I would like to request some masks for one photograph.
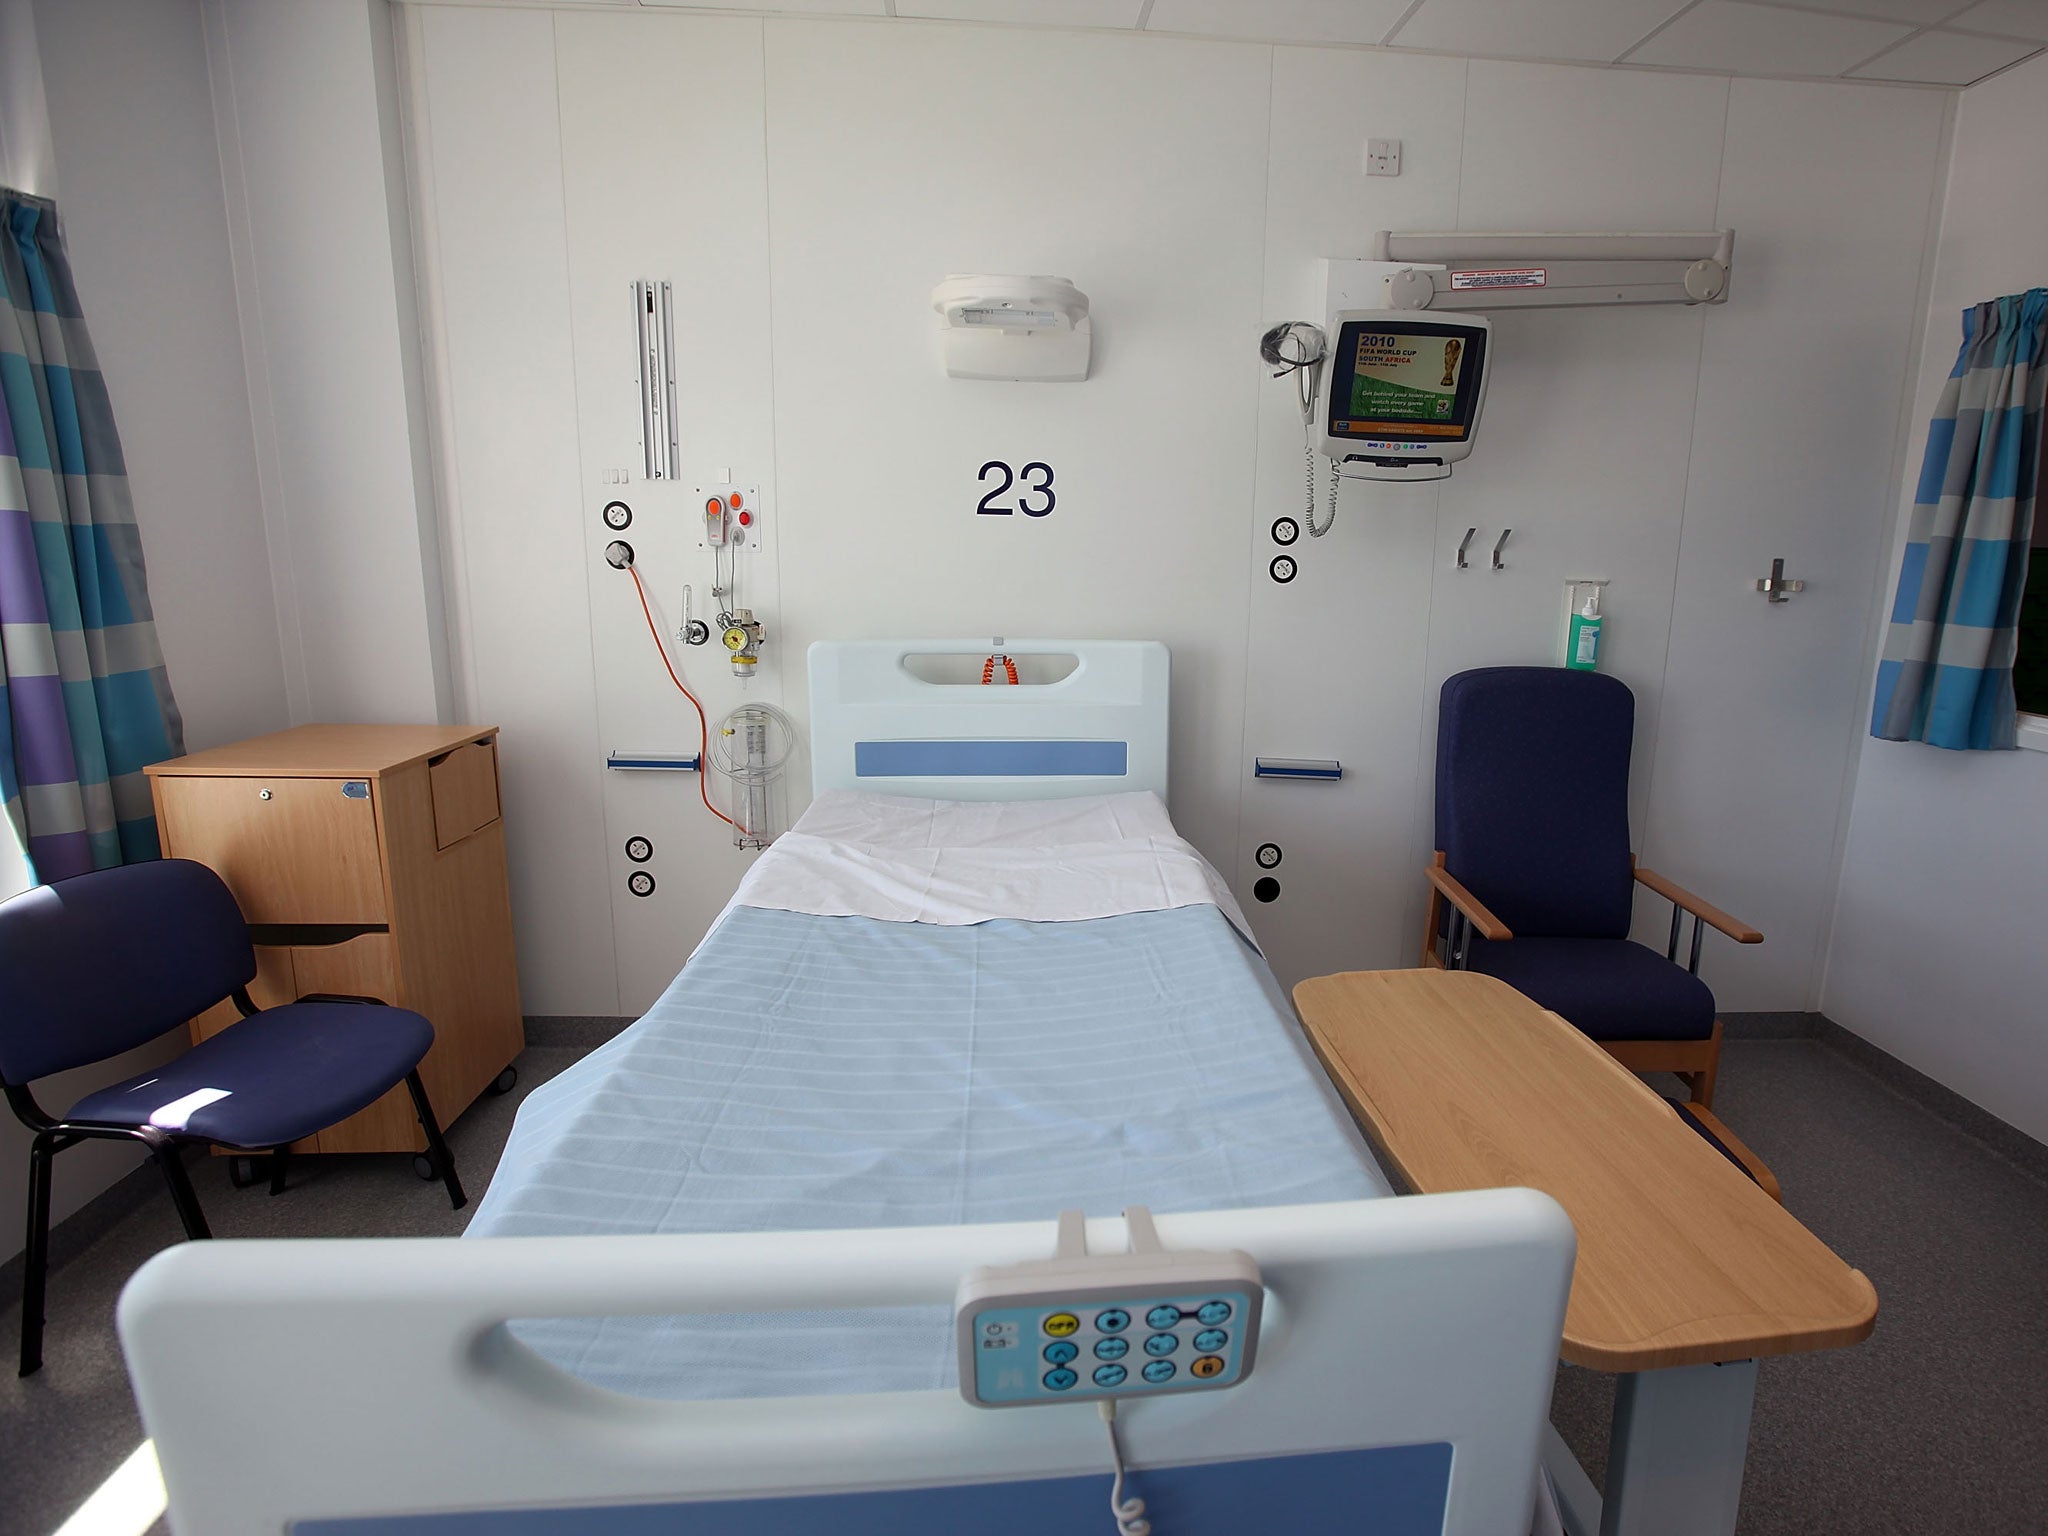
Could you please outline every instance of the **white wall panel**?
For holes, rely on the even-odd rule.
[[[2038,1139],[2048,1139],[2048,952],[2040,940],[2040,915],[2048,906],[2048,858],[2043,855],[2044,806],[2048,806],[2048,756],[2039,752],[1963,753],[1865,738],[1875,644],[1862,654],[1854,729],[1862,743],[1821,1006],[1830,1016]],[[2042,252],[2048,248],[2048,202],[2015,192],[2038,181],[2042,136],[2048,132],[2048,61],[2035,61],[1967,91],[1956,110],[1952,159],[1899,485],[1884,498],[1890,560],[1866,611],[1888,613],[1930,415],[1960,343],[1960,312],[1969,305],[2042,283]]]
[[[1241,776],[1245,525],[1251,509],[1269,53],[1262,48],[1129,37],[769,23],[769,133],[781,555],[792,661],[810,640],[914,633],[1161,638],[1173,647],[1173,807],[1186,834],[1220,861],[1228,858]],[[1093,301],[1096,363],[1086,383],[1050,385],[960,381],[944,376],[929,290],[949,272],[1052,272],[1070,277]],[[1047,518],[977,516],[977,467],[992,459],[1053,465],[1058,505]],[[1001,48],[1000,87],[988,72],[991,46]]]
[[[1331,533],[1289,547],[1300,574],[1286,586],[1271,580],[1272,522],[1282,515],[1304,520],[1303,437],[1292,378],[1259,385],[1258,506],[1243,533],[1250,595],[1244,740],[1232,765],[1245,781],[1241,830],[1228,873],[1248,906],[1256,878],[1255,849],[1268,840],[1283,848],[1278,901],[1249,909],[1270,959],[1288,980],[1332,969],[1409,964],[1413,946],[1407,909],[1428,849],[1413,816],[1422,749],[1420,712],[1439,491],[1434,485],[1344,485]],[[1376,229],[1454,227],[1462,150],[1466,65],[1463,60],[1287,48],[1276,50],[1266,227],[1265,325],[1296,318],[1322,323],[1326,289],[1321,257],[1363,257]],[[1248,780],[1256,755],[1338,758],[1347,776],[1337,784]],[[1365,178],[1362,151],[1367,136],[1403,139],[1403,174],[1398,178]],[[1318,516],[1327,516],[1327,458],[1316,454]],[[1257,366],[1249,342],[1241,348],[1246,365]]]
[[[1944,101],[1926,92],[1877,97],[1851,87],[1734,81],[1719,220],[1738,229],[1736,271],[1729,303],[1707,320],[1664,723],[1659,735],[1646,862],[1763,929],[1765,945],[1743,948],[1713,940],[1706,972],[1725,1008],[1811,1007],[1834,875],[1837,816],[1864,684],[1864,628],[1890,522],[1892,449],[1908,367],[1926,224],[1936,184]],[[1772,606],[1753,587],[1777,556],[1808,589],[1787,603]],[[1645,897],[1638,907],[1652,928],[1668,923],[1668,906]]]
[[[1474,60],[1468,77],[1465,143],[1457,228],[1471,230],[1658,230],[1711,228],[1729,84],[1726,79]]]
[[[447,690],[439,634],[440,582],[419,446],[424,440],[409,329],[417,325],[409,270],[411,253],[388,135],[395,130],[388,9],[380,0],[217,0],[220,34],[214,79],[216,113],[230,158],[229,213],[245,236],[237,282],[243,329],[257,370],[259,449],[272,464],[264,514],[289,556],[275,569],[295,719],[376,721],[435,720],[446,710]]]
[[[1810,393],[1825,454],[1887,461],[1890,417],[1868,402],[1900,384],[1899,286],[1911,294],[1940,130],[1938,105],[1852,88],[1764,84],[1732,127],[1727,80],[1115,35],[592,11],[554,16],[561,196],[550,201],[546,124],[537,63],[521,73],[520,106],[484,102],[490,65],[467,65],[465,155],[434,126],[437,181],[495,153],[524,160],[442,200],[474,209],[472,264],[498,272],[485,245],[560,227],[567,274],[539,272],[527,310],[508,275],[498,301],[558,343],[563,305],[573,343],[574,405],[564,402],[554,350],[539,363],[479,347],[472,369],[508,422],[502,549],[505,577],[463,600],[503,604],[508,657],[521,606],[559,603],[563,631],[587,625],[589,681],[560,657],[520,667],[534,731],[558,719],[566,816],[554,862],[584,883],[538,894],[530,917],[578,934],[580,972],[549,960],[561,1011],[602,1010],[600,929],[614,940],[617,1007],[638,1010],[673,973],[745,866],[682,777],[604,777],[605,748],[694,748],[696,722],[662,674],[626,579],[602,565],[598,507],[621,493],[664,631],[675,627],[685,580],[709,603],[689,484],[723,474],[761,488],[773,551],[745,571],[771,640],[758,689],[804,718],[803,648],[813,639],[911,634],[1157,636],[1175,649],[1174,813],[1247,896],[1260,841],[1284,846],[1280,900],[1252,911],[1282,978],[1412,959],[1430,831],[1436,689],[1468,665],[1555,660],[1566,576],[1609,576],[1607,666],[1637,691],[1641,716],[1633,811],[1647,853],[1736,906],[1764,875],[1716,886],[1754,801],[1779,796],[1828,833],[1842,780],[1839,719],[1828,750],[1771,748],[1744,734],[1688,735],[1682,757],[1659,751],[1664,720],[1717,721],[1762,667],[1792,692],[1835,689],[1864,619],[1821,609],[1813,663],[1760,652],[1721,669],[1712,595],[1786,515],[1832,539],[1858,496],[1852,480],[1766,502],[1761,486],[1811,477],[1739,407],[1767,355],[1776,416]],[[1734,301],[1727,307],[1502,315],[1478,452],[1442,487],[1346,485],[1335,533],[1293,546],[1302,574],[1285,588],[1267,578],[1273,518],[1301,512],[1301,436],[1290,385],[1266,378],[1253,349],[1265,324],[1322,315],[1321,257],[1361,254],[1377,228],[1705,228],[1719,217],[1740,227]],[[950,271],[1060,272],[1093,298],[1097,365],[1084,385],[1041,386],[946,379],[928,293]],[[626,285],[638,275],[675,283],[684,485],[606,484],[640,462]],[[1729,1006],[1804,1006],[1815,933],[1793,929],[1761,972],[1715,966]],[[983,461],[1051,463],[1060,501],[1050,518],[976,516]],[[1340,757],[1349,777],[1338,787],[1253,783],[1254,754]],[[675,652],[716,717],[740,696],[713,649]],[[654,838],[656,896],[625,896],[624,838]],[[1363,177],[1366,136],[1404,140],[1402,177]],[[1817,305],[1807,276],[1865,264]],[[1479,528],[1467,572],[1450,567],[1465,527]],[[1500,574],[1485,559],[1501,528],[1515,528]],[[1799,260],[1800,284],[1777,280],[1772,251]],[[1781,151],[1806,136],[1816,145],[1810,170]],[[1670,653],[1675,595],[1691,652]],[[1868,375],[1839,389],[1840,356]],[[461,484],[465,548],[474,496]],[[799,761],[789,809],[807,798]]]
[[[585,554],[560,138],[558,129],[554,21],[546,12],[431,8],[414,11],[415,147],[423,167],[421,242],[437,290],[439,357],[449,410],[441,471],[452,524],[449,579],[464,632],[466,714],[501,727],[501,778],[524,1006],[531,1014],[611,1013],[619,1006],[607,891],[597,706],[592,691],[592,634],[581,569]]]
[[[1630,821],[1639,841],[1648,815],[1651,761],[1662,704],[1671,597],[1677,570],[1701,337],[1725,317],[1720,310],[1657,307],[1496,314],[1488,401],[1477,448],[1444,488],[1432,572],[1434,591],[1422,724],[1425,766],[1414,812],[1427,847],[1433,846],[1433,771],[1438,695],[1447,676],[1485,664],[1555,664],[1560,659],[1566,579],[1604,577],[1601,669],[1629,684],[1637,702]],[[1698,229],[1712,227],[1728,81],[1473,61],[1468,89],[1466,149],[1457,227],[1468,229]],[[1419,880],[1412,884],[1407,926],[1419,934],[1425,901]],[[1455,552],[1467,529],[1476,528],[1465,571],[1455,568]],[[1491,570],[1491,550],[1509,528],[1503,571]]]
[[[697,547],[702,516],[690,488],[724,475],[760,490],[769,543],[763,554],[740,556],[741,598],[768,627],[760,678],[739,684],[718,641],[670,651],[716,723],[747,697],[775,703],[802,658],[778,594],[777,561],[800,557],[778,495],[772,398],[767,164],[763,155],[763,24],[751,18],[590,14],[556,17],[582,499],[558,505],[557,517],[583,531],[573,570],[588,619],[602,749],[697,751],[699,721],[664,673],[628,575],[605,564],[601,505],[617,495],[637,514],[628,533],[664,633],[673,640],[686,581],[703,616],[711,604],[712,556]],[[620,1008],[638,1014],[664,989],[731,893],[749,858],[702,805],[694,776],[604,772],[595,752],[586,771],[604,790],[607,891],[616,943]],[[680,481],[648,483],[642,473],[630,284],[637,277],[672,282],[681,465]],[[628,892],[624,841],[637,833],[654,841],[655,894],[643,899]],[[625,467],[635,476],[628,486],[602,485],[604,469]]]

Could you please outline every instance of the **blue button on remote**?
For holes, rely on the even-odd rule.
[[[1145,1316],[1148,1327],[1158,1330],[1170,1329],[1178,1324],[1182,1317],[1181,1310],[1175,1306],[1162,1304],[1151,1308]],[[1205,1317],[1203,1321],[1210,1321]]]
[[[1176,1365],[1172,1360],[1157,1359],[1150,1362],[1143,1368],[1141,1375],[1146,1382],[1156,1385],[1169,1381],[1176,1373]]]
[[[1062,1340],[1048,1344],[1043,1351],[1044,1360],[1053,1365],[1065,1365],[1073,1361],[1078,1354],[1078,1346],[1071,1341]]]
[[[1197,1333],[1192,1341],[1195,1349],[1203,1353],[1212,1353],[1223,1349],[1228,1342],[1229,1335],[1226,1330],[1218,1328],[1210,1328]]]
[[[1157,1358],[1171,1355],[1177,1348],[1180,1339],[1174,1334],[1161,1332],[1152,1334],[1145,1339],[1144,1348],[1147,1355]]]
[[[1128,1353],[1130,1347],[1128,1338],[1113,1336],[1099,1339],[1094,1346],[1093,1352],[1097,1358],[1107,1361],[1119,1360]]]
[[[1199,1308],[1196,1314],[1198,1320],[1205,1325],[1212,1326],[1219,1325],[1227,1321],[1232,1315],[1232,1307],[1227,1301],[1214,1300],[1206,1303]]]
[[[1098,1331],[1104,1334],[1113,1334],[1121,1332],[1128,1326],[1130,1319],[1129,1313],[1121,1308],[1108,1308],[1097,1314],[1095,1324]]]
[[[1055,1391],[1065,1391],[1074,1386],[1079,1378],[1073,1370],[1063,1367],[1057,1367],[1045,1373],[1043,1383],[1049,1389]]]
[[[1111,1388],[1121,1385],[1125,1380],[1128,1372],[1122,1364],[1107,1364],[1097,1368],[1093,1374],[1093,1381],[1098,1387]]]

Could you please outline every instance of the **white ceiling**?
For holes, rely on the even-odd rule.
[[[639,5],[698,10],[889,16],[1145,31],[1287,43],[1327,43],[1424,50],[1484,57],[1682,69],[1756,77],[1840,78],[1951,86],[1971,84],[2048,48],[2048,0],[550,0],[554,3]]]

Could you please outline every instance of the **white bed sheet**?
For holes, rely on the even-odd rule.
[[[1058,923],[1207,904],[1219,908],[1246,940],[1256,943],[1248,922],[1221,876],[1195,848],[1175,833],[1162,801],[1149,791],[1040,802],[951,802],[828,791],[758,860],[738,888],[731,905],[954,927],[1004,919]]]

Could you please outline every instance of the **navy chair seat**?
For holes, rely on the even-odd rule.
[[[227,1146],[259,1150],[286,1145],[340,1122],[382,1097],[403,1074],[416,1068],[434,1041],[432,1025],[419,1014],[398,1008],[327,1002],[297,1002],[262,1011],[205,1040],[162,1067],[91,1093],[74,1105],[64,1119],[74,1124],[156,1127]],[[185,1102],[210,1090],[225,1090],[225,1095],[194,1106]]]
[[[1716,1007],[1712,992],[1699,978],[1652,949],[1625,939],[1519,937],[1495,943],[1474,938],[1467,968],[1495,976],[1597,1040],[1705,1041],[1713,1035]]]

